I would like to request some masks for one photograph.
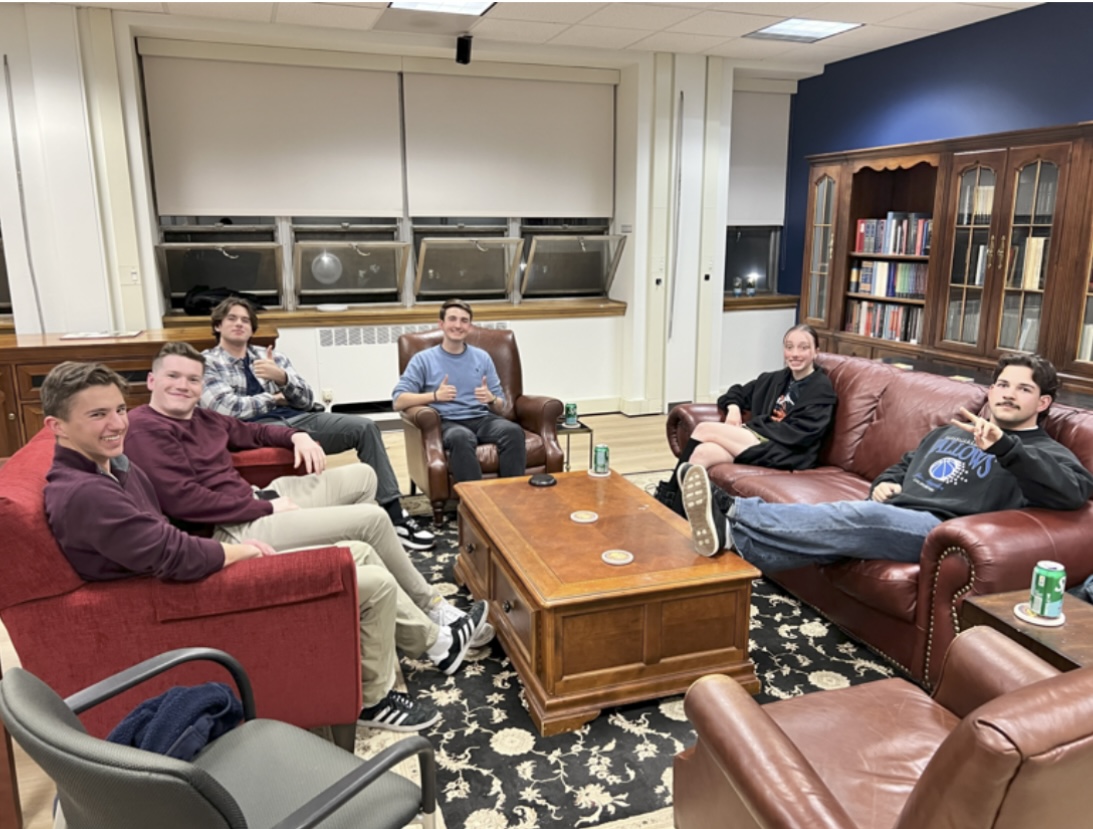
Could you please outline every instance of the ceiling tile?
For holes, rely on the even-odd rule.
[[[623,49],[648,36],[648,31],[639,30],[591,26],[582,24],[569,27],[550,41],[551,45],[557,45],[587,47],[610,49]]]
[[[106,8],[122,11],[126,11],[152,13],[167,13],[166,3],[146,3],[136,2],[132,3],[114,2],[81,2],[80,5],[89,7]]]
[[[917,10],[906,13],[884,21],[885,26],[923,29],[938,32],[956,28],[1009,13],[1013,10],[976,4],[960,3],[925,4]]]
[[[188,2],[184,3],[166,3],[169,14],[191,17],[204,17],[251,21],[268,22],[272,21],[273,15],[274,3],[219,2]]]
[[[732,2],[728,3],[717,3],[695,4],[711,11],[720,11],[740,13],[771,15],[781,16],[785,18],[794,17],[807,17],[808,11],[823,4],[818,2]]]
[[[587,25],[608,26],[619,26],[632,29],[642,29],[648,31],[657,31],[680,22],[699,13],[696,9],[689,7],[639,3],[613,2],[581,21]]]
[[[782,21],[782,17],[707,11],[667,28],[671,32],[714,35],[726,37],[736,37],[753,32]]]
[[[785,41],[737,38],[721,44],[705,52],[707,55],[746,60],[760,60],[789,52],[803,45]]]
[[[869,25],[836,35],[813,44],[805,44],[837,51],[843,51],[847,56],[860,54],[870,51],[882,49],[932,34],[933,33],[925,30],[875,25]]]
[[[566,24],[502,20],[482,19],[472,27],[471,31],[474,36],[497,41],[505,41],[519,43],[545,43],[569,27]]]
[[[484,17],[490,20],[521,20],[554,23],[578,23],[608,4],[602,3],[555,2],[499,2],[489,9]]]
[[[696,54],[704,52],[721,44],[726,39],[721,37],[678,33],[658,32],[639,41],[628,48],[645,51]]]
[[[812,19],[853,23],[876,23],[919,9],[924,3],[850,2],[822,3],[809,11],[805,17]]]
[[[358,5],[323,3],[278,3],[275,12],[274,22],[336,28],[343,28],[359,30],[371,30],[377,20],[383,12],[383,8],[363,7]]]

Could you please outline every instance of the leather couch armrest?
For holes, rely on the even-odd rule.
[[[524,429],[540,436],[544,444],[545,464],[547,472],[557,472],[562,470],[564,465],[564,455],[557,437],[557,423],[563,412],[563,405],[560,400],[548,396],[524,394],[516,399],[514,412],[517,421]]]
[[[737,682],[725,676],[715,674],[698,679],[687,692],[684,707],[701,743],[713,757],[757,825],[763,829],[854,829],[852,820],[806,759],[778,726]],[[725,825],[731,824],[731,816],[725,815]]]
[[[1058,670],[1000,632],[986,626],[976,626],[958,635],[947,652],[933,699],[958,717],[963,718],[986,702],[1022,687],[1059,674]]]
[[[917,625],[927,632],[924,652],[921,656],[922,676],[931,684],[937,681],[945,652],[957,633],[959,608],[967,593],[990,594],[1027,588],[1035,562],[1042,559],[1058,560],[1066,568],[1069,581],[1076,583],[1093,572],[1093,559],[1088,554],[1088,535],[1093,506],[1087,505],[1076,511],[1033,509],[1012,510],[961,517],[945,521],[931,532],[924,543],[920,564]]]
[[[696,426],[702,422],[723,422],[724,416],[714,403],[693,403],[678,405],[672,408],[668,414],[666,428],[669,446],[674,455],[678,457],[689,439]]]
[[[438,412],[430,406],[414,406],[401,411],[400,415],[403,421],[414,426],[422,432],[426,432],[431,429],[436,429],[439,433],[440,421],[440,417]]]

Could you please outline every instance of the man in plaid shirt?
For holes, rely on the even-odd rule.
[[[312,388],[295,370],[287,357],[270,347],[263,349],[249,343],[258,326],[257,309],[249,300],[231,296],[211,311],[212,329],[219,338],[218,346],[204,351],[206,362],[203,392],[200,405],[221,414],[249,421],[289,426],[309,433],[327,454],[334,454],[354,448],[360,461],[372,467],[378,479],[376,500],[389,514],[402,544],[408,550],[427,550],[435,545],[435,536],[409,516],[401,506],[399,486],[377,426],[369,418],[327,412],[315,404]]]

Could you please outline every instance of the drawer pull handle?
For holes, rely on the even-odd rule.
[[[476,550],[476,546],[474,542],[470,542],[465,545],[465,550],[468,554],[472,554]]]
[[[512,604],[509,600],[505,600],[502,604],[503,611],[507,614],[511,612],[512,608]]]

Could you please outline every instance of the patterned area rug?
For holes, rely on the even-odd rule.
[[[446,826],[470,829],[529,829],[597,826],[650,827],[671,826],[672,757],[694,741],[694,733],[683,713],[682,695],[603,711],[599,718],[575,732],[540,738],[527,712],[520,679],[498,643],[473,653],[455,677],[446,677],[423,662],[402,658],[405,683],[414,693],[430,699],[443,713],[442,722],[427,734],[437,751],[440,807]],[[823,689],[838,688],[891,676],[892,669],[811,610],[763,579],[754,582],[750,650],[763,688],[757,699],[763,703]],[[455,585],[452,572],[457,555],[455,522],[449,522],[440,534],[435,552],[414,555],[421,572],[459,605],[465,606],[470,597]],[[361,730],[358,735],[358,753],[370,754],[390,742],[392,736]]]

